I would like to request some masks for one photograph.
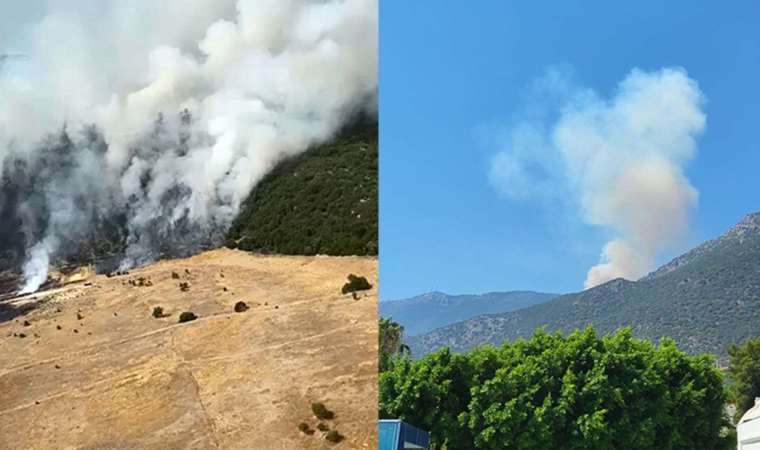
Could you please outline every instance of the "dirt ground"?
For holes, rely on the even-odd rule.
[[[365,276],[377,287],[377,262],[375,258],[255,256],[244,252],[222,249],[179,260],[164,261],[114,277],[99,275],[89,281],[13,301],[14,308],[32,304],[36,307],[0,324],[0,448],[5,449],[373,449],[377,447],[377,289],[362,292],[357,299],[339,292],[349,273]],[[325,423],[346,438],[336,445],[326,441],[320,430],[311,435],[299,432],[298,423],[307,422],[313,430],[318,423],[311,411],[311,402],[323,402],[336,416]],[[193,311],[199,318],[193,322],[177,323],[182,311]],[[251,309],[237,314],[232,308],[237,301],[245,301]],[[153,318],[152,310],[161,305],[167,317]],[[182,291],[178,284],[187,282],[190,288]]]

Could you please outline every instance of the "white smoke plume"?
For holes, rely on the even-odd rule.
[[[491,181],[500,192],[513,199],[539,198],[545,200],[564,196],[566,201],[580,211],[580,216],[587,224],[607,228],[616,236],[603,247],[600,263],[589,270],[584,285],[589,288],[618,277],[637,279],[653,269],[658,255],[679,245],[688,233],[690,213],[697,203],[698,193],[684,174],[684,167],[697,153],[696,139],[705,129],[706,116],[702,110],[703,96],[696,83],[680,67],[648,72],[635,69],[619,84],[613,97],[609,101],[590,89],[568,88],[565,81],[559,111],[555,119],[546,123],[526,121],[513,128],[509,142],[492,160],[490,175]],[[546,78],[556,88],[556,72]]]
[[[79,1],[53,0],[41,20],[25,28],[13,43],[28,59],[0,72],[0,175],[15,188],[0,194],[0,211],[9,210],[14,218],[0,227],[26,236],[26,290],[34,290],[45,257],[52,259],[71,249],[71,243],[123,227],[126,241],[125,265],[141,264],[158,257],[158,246],[196,239],[215,239],[228,226],[253,186],[279,161],[329,137],[359,110],[375,114],[377,86],[377,0],[251,0]]]
[[[50,262],[50,255],[55,249],[55,243],[54,238],[48,238],[35,245],[30,249],[28,259],[23,268],[25,276],[24,284],[19,293],[20,295],[36,292],[42,284],[46,281]]]

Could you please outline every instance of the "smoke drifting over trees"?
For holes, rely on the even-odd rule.
[[[36,290],[47,259],[67,258],[82,252],[94,252],[98,242],[115,243],[125,265],[139,264],[156,258],[163,249],[190,248],[219,240],[253,186],[279,161],[330,137],[353,113],[376,110],[377,74],[377,0],[313,1],[171,0],[163,2],[78,2],[76,10],[69,2],[52,1],[44,18],[23,30],[16,46],[30,56],[28,61],[0,72],[0,212],[0,257],[7,266],[25,265],[28,291]]]

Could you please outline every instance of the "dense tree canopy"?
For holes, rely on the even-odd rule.
[[[267,253],[310,255],[318,254],[335,255],[378,255],[378,132],[376,120],[362,117],[356,119],[332,140],[279,164],[257,185],[243,204],[227,235],[226,245],[231,248]]]
[[[730,361],[729,368],[729,378],[731,382],[730,393],[731,400],[736,406],[736,420],[740,419],[743,414],[754,405],[754,399],[760,396],[760,338],[756,338],[747,341],[740,346],[733,346],[729,348]]]
[[[453,354],[445,348],[416,361],[400,360],[380,378],[380,412],[383,417],[401,418],[418,427],[431,431],[434,448],[460,449],[632,449],[673,450],[726,448],[724,407],[726,398],[721,375],[708,356],[689,356],[678,350],[672,340],[665,340],[658,346],[632,337],[628,328],[610,336],[598,337],[592,327],[566,336],[538,331],[529,341],[520,341],[497,348],[483,347],[464,354]]]

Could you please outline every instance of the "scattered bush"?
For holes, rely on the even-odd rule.
[[[162,307],[160,306],[155,306],[152,312],[153,317],[156,318],[160,318],[165,317],[164,311]]]
[[[197,319],[198,318],[193,312],[185,311],[187,312],[182,312],[179,317],[179,323],[182,323],[192,321]]]
[[[180,290],[183,292],[189,291],[190,287],[189,283],[187,282],[180,282],[179,285]]]
[[[248,305],[243,301],[238,301],[234,306],[234,311],[238,313],[243,312],[249,309]]]
[[[349,274],[347,278],[348,278],[348,282],[343,286],[341,290],[342,294],[352,293],[358,291],[364,290],[368,290],[372,288],[372,286],[365,277],[357,276],[353,274]]]
[[[135,280],[136,279],[131,279],[129,280],[129,284],[136,287],[148,287],[153,285],[151,280],[148,278],[143,277],[139,277]]]
[[[304,422],[300,422],[302,423],[299,423],[298,428],[301,432],[305,434],[310,435],[314,434],[314,430],[312,430],[308,424]]]
[[[337,443],[341,442],[344,438],[337,430],[331,430],[333,431],[329,431],[325,436],[325,439],[333,443]]]
[[[180,279],[180,275],[176,272],[173,271],[171,275],[172,279]]]
[[[738,421],[748,409],[754,406],[755,402],[755,398],[760,397],[760,338],[746,340],[742,345],[732,345],[729,349],[730,361],[728,371],[729,378],[731,382],[729,389],[730,400],[736,405],[736,413],[734,419]]]
[[[322,422],[321,422],[317,425],[317,429],[323,432],[329,431],[329,426],[326,424]]]
[[[318,402],[314,402],[316,403],[312,403],[311,408],[314,414],[318,419],[323,420],[330,420],[334,418],[334,413],[325,407],[324,403]]]

